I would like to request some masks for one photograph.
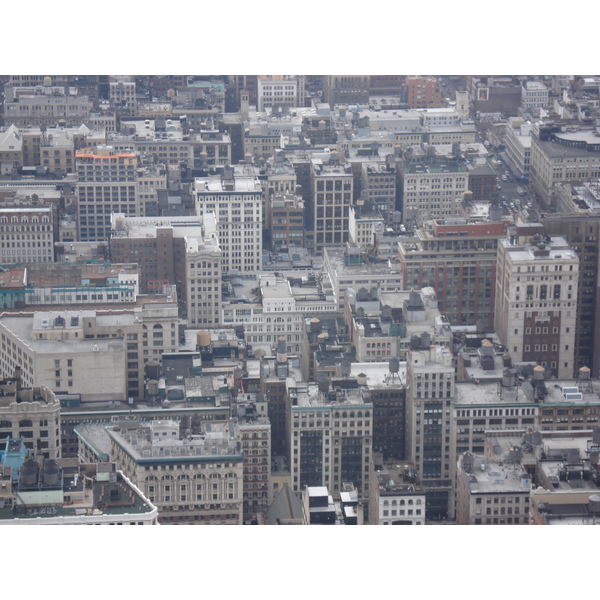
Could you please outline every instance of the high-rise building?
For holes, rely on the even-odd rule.
[[[51,207],[39,206],[23,206],[15,205],[11,207],[0,208],[0,264],[25,263],[49,263],[54,261],[54,230],[57,226]]]
[[[221,305],[221,253],[214,214],[206,213],[199,217],[127,217],[123,214],[112,214],[111,219],[110,253],[117,261],[125,257],[141,266],[141,291],[150,292],[163,289],[164,285],[177,285],[177,295],[185,301],[188,323],[192,327],[198,326],[209,327],[219,324]]]
[[[330,389],[329,379],[322,379],[318,385],[305,384],[290,392],[288,415],[288,430],[290,434],[290,467],[293,491],[298,493],[306,486],[324,486],[329,488],[334,497],[338,497],[343,490],[343,483],[350,482],[356,487],[359,499],[368,499],[370,457],[372,444],[373,406],[368,388],[364,386],[354,389]]]
[[[136,190],[136,180],[137,156],[134,152],[116,152],[111,146],[99,146],[94,150],[81,150],[76,153],[76,164],[78,179],[78,221],[79,237],[80,241],[109,240],[111,230],[111,213],[120,213],[136,217],[139,213]]]
[[[548,235],[560,235],[565,237],[579,258],[579,274],[574,363],[575,368],[587,367],[591,369],[593,379],[600,377],[600,308],[598,304],[599,292],[598,266],[600,262],[598,241],[600,237],[600,218],[598,212],[600,204],[596,198],[600,199],[600,187],[594,182],[585,182],[581,185],[567,184],[557,186],[559,213],[547,215],[541,220]]]
[[[507,238],[499,241],[496,274],[495,317],[495,331],[515,362],[530,361],[548,368],[555,377],[566,379],[574,377],[575,330],[578,301],[579,271],[579,259],[564,237],[547,237],[542,224],[535,223],[516,226],[510,231]]]
[[[251,274],[262,269],[262,213],[263,193],[259,179],[252,177],[235,176],[233,168],[225,167],[222,175],[195,179],[194,192],[197,216],[202,216],[209,212],[215,213],[217,224],[217,232],[222,254],[221,268],[223,273],[236,274]]]
[[[464,193],[468,190],[468,172],[465,160],[449,157],[438,157],[432,156],[413,159],[402,166],[402,191],[403,203],[402,216],[404,224],[410,223],[420,225],[427,220],[458,216]]]
[[[407,412],[406,416],[407,434],[407,459],[413,462],[427,495],[426,519],[434,521],[452,518],[454,510],[454,500],[453,496],[456,461],[454,446],[454,429],[452,421],[452,409],[455,398],[455,372],[451,352],[446,346],[435,345],[426,350],[409,350],[407,360]]]
[[[326,164],[313,161],[311,173],[311,206],[306,208],[312,213],[307,228],[311,225],[312,248],[315,254],[322,255],[325,247],[342,245],[349,241],[349,210],[353,202],[353,177],[350,166],[333,162]]]
[[[480,325],[486,330],[493,331],[497,248],[499,239],[506,234],[509,222],[472,222],[463,218],[430,221],[415,232],[416,239],[400,240],[398,244],[400,261],[405,289],[419,289],[423,287],[433,287],[436,292],[440,312],[446,316],[452,325]]]

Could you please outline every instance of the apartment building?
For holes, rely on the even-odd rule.
[[[263,193],[259,180],[252,176],[244,177],[235,175],[232,167],[226,167],[222,175],[195,179],[194,194],[197,215],[202,216],[210,211],[216,216],[218,239],[222,254],[221,268],[223,273],[239,275],[251,274],[260,270],[262,266],[262,215]]]
[[[502,343],[506,346],[514,361],[532,361],[549,368],[554,376],[563,379],[573,378],[574,367],[575,335],[579,278],[579,259],[564,237],[558,236],[554,237],[546,236],[542,224],[516,225],[505,239],[499,241],[498,252],[495,303],[495,330]]]
[[[244,414],[240,414],[238,402],[238,427],[242,451],[244,455],[243,480],[243,511],[244,519],[255,518],[259,514],[265,513],[273,497],[271,477],[271,426],[268,417],[259,415],[248,410],[243,410]]]
[[[178,297],[185,301],[188,323],[191,327],[200,326],[215,326],[220,322],[222,256],[214,213],[206,213],[199,217],[128,217],[122,214],[111,214],[110,253],[114,260],[124,260],[138,263],[141,271],[140,286],[143,292],[162,290],[165,285],[176,285]]]
[[[446,103],[441,86],[435,77],[415,76],[406,76],[407,100],[409,107],[413,109],[446,107]]]

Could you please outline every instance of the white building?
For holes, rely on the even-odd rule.
[[[372,470],[369,509],[369,524],[376,525],[425,525],[426,494],[416,480],[416,475],[408,464],[390,464],[379,470]]]
[[[263,112],[274,107],[289,107],[302,106],[304,97],[304,76],[258,76],[257,81],[257,94],[258,104],[257,108],[258,112]]]
[[[459,216],[463,195],[468,189],[468,170],[464,160],[450,157],[438,157],[434,156],[416,159],[405,165],[402,178],[403,192],[403,223],[415,223],[419,225],[428,220],[441,220],[447,217]]]
[[[521,108],[525,111],[538,111],[548,106],[549,98],[549,90],[544,84],[538,81],[526,81],[521,88]]]
[[[251,274],[261,269],[262,251],[262,217],[263,195],[261,185],[257,178],[235,176],[232,168],[226,167],[221,177],[216,176],[195,180],[194,191],[197,215],[201,216],[211,211],[216,214],[218,237],[222,253],[222,273],[239,274]]]

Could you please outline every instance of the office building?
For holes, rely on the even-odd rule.
[[[546,215],[542,220],[546,233],[551,236],[556,235],[564,236],[579,259],[579,271],[577,311],[575,331],[575,345],[574,364],[575,370],[585,366],[590,368],[594,379],[600,376],[600,316],[598,312],[598,267],[599,261],[598,241],[600,237],[600,221],[598,214],[600,191],[595,180],[580,184],[560,184],[556,187],[560,213]]]
[[[561,183],[568,183],[587,180],[600,177],[600,142],[594,130],[581,127],[569,127],[565,124],[554,124],[541,122],[534,124],[532,131],[530,175],[530,180],[537,198],[543,206],[550,207],[555,206],[554,185]]]
[[[20,368],[16,367],[14,376],[0,379],[0,440],[8,438],[22,439],[25,447],[29,453],[40,453],[44,459],[58,459],[61,455],[61,426],[60,405],[59,401],[53,392],[45,386],[30,387],[23,385]]]
[[[319,386],[312,384],[299,385],[289,392],[288,427],[290,434],[289,461],[293,491],[300,492],[306,486],[324,486],[330,489],[334,498],[339,498],[345,482],[353,483],[357,490],[359,499],[368,499],[370,457],[372,444],[373,408],[368,389],[364,386],[356,389],[331,388],[329,379],[321,379]]]
[[[312,237],[312,245],[308,246],[316,255],[322,255],[325,247],[342,245],[349,241],[349,210],[353,202],[353,177],[349,165],[334,163],[324,164],[319,161],[313,161],[311,173],[311,203],[307,208],[310,213],[310,217],[307,221],[306,226]]]
[[[51,207],[43,206],[15,206],[0,208],[0,263],[4,264],[23,263],[49,263],[54,261],[54,244],[57,227],[54,212]]]
[[[519,462],[520,451],[514,453],[513,460],[498,462],[481,455],[477,455],[467,452],[459,456],[457,468],[456,501],[456,519],[458,525],[526,525],[529,521],[527,507],[532,485],[532,479]]]
[[[409,463],[385,463],[381,469],[372,468],[369,504],[369,525],[425,525],[425,517],[426,495],[418,480],[417,473]]]
[[[574,367],[575,333],[579,279],[579,259],[564,237],[545,237],[542,224],[516,225],[505,239],[499,241],[496,274],[495,315],[495,330],[502,344],[506,346],[515,362],[532,361],[549,368],[554,376],[563,379],[573,378]]]
[[[99,146],[94,150],[78,150],[75,155],[78,180],[78,220],[79,240],[84,241],[99,240],[106,241],[110,238],[112,213],[120,213],[134,217],[140,213],[137,200],[136,173],[138,158],[134,152],[117,152],[110,146]]]
[[[439,220],[449,217],[459,216],[464,193],[468,190],[469,175],[466,163],[463,159],[430,156],[411,160],[402,165],[401,169],[402,193],[402,211],[404,224],[422,225],[426,220]]]
[[[456,464],[454,445],[455,434],[451,415],[455,399],[455,371],[450,350],[443,346],[435,345],[426,350],[409,350],[407,358],[407,408],[406,415],[407,437],[407,459],[413,463],[425,490],[427,498],[426,517],[428,521],[437,521],[452,518],[454,511],[454,500],[453,496]]]
[[[262,247],[262,214],[263,194],[260,182],[254,177],[235,176],[233,168],[226,166],[222,175],[196,179],[194,186],[194,193],[196,212],[199,217],[209,212],[215,213],[217,225],[217,233],[222,254],[221,272],[231,274],[252,274],[261,269]]]
[[[202,423],[202,434],[183,439],[179,436],[179,424],[173,421],[153,421],[148,425],[120,423],[106,429],[110,439],[110,459],[139,487],[159,509],[159,522],[166,524],[220,524],[241,525],[243,510],[243,460],[238,427],[234,421]]]
[[[435,220],[418,229],[414,238],[398,241],[398,253],[405,289],[431,287],[435,289],[440,312],[446,316],[452,325],[479,325],[489,331],[493,330],[495,297],[497,241],[506,234],[509,222],[478,222],[458,217],[453,219]]]

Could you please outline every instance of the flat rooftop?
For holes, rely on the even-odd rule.
[[[510,465],[502,464],[487,460],[482,456],[473,456],[473,465],[471,469],[471,473],[467,475],[469,479],[471,494],[491,493],[495,494],[504,493],[526,493],[530,492],[532,486],[532,482],[530,477],[519,463],[511,463]]]

